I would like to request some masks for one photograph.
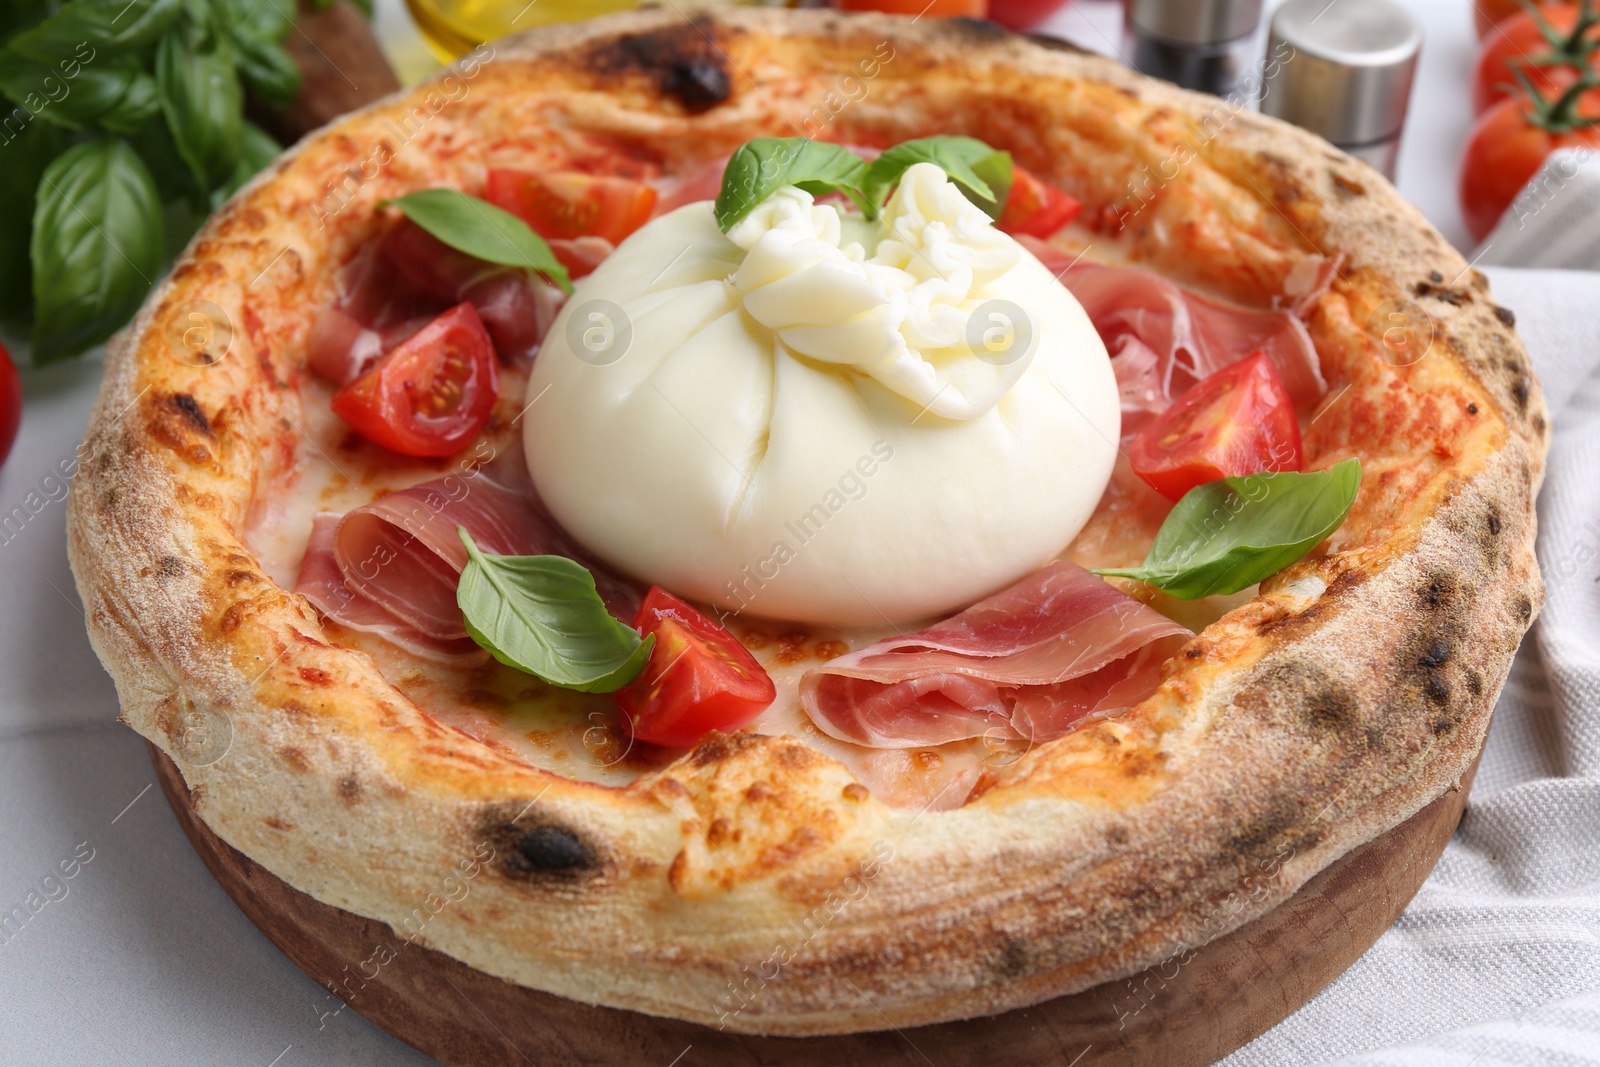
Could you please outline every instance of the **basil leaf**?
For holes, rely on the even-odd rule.
[[[1360,487],[1360,461],[1352,458],[1325,470],[1304,473],[1278,472],[1226,478],[1194,488],[1181,498],[1164,521],[1145,561],[1137,568],[1095,570],[1095,574],[1139,579],[1184,600],[1237,592],[1297,562],[1343,523]]]
[[[21,55],[43,62],[52,63],[72,54],[85,43],[97,53],[130,53],[138,51],[157,41],[172,27],[182,5],[182,0],[73,0],[54,14],[12,38],[8,47]]]
[[[485,262],[523,268],[542,274],[570,294],[573,290],[569,275],[544,240],[521,219],[486,201],[448,188],[434,188],[415,192],[379,205],[397,207],[409,218],[445,244]]]
[[[153,82],[132,60],[91,66],[73,57],[49,64],[0,51],[0,92],[38,118],[64,128],[76,130],[97,126],[119,133],[132,132],[160,107]]]
[[[0,319],[15,321],[25,317],[31,307],[32,270],[29,250],[36,192],[47,166],[66,146],[66,135],[59,128],[37,121],[29,121],[25,111],[2,115],[10,125],[5,132],[13,138],[3,146],[3,163],[0,167],[0,203],[5,207],[0,213]]]
[[[253,177],[282,154],[283,149],[273,137],[249,121],[245,121],[239,162],[230,181],[213,195],[213,210],[220,205]]]
[[[723,184],[714,206],[714,216],[724,234],[783,186],[795,186],[814,195],[842,192],[858,205],[869,218],[876,217],[876,205],[863,195],[862,188],[868,166],[860,157],[840,146],[799,137],[787,138],[759,138],[746,143],[731,156],[724,172]]]
[[[611,692],[623,687],[642,671],[654,646],[654,636],[641,640],[639,633],[611,616],[597,592],[592,574],[583,565],[563,556],[505,556],[482,553],[464,527],[456,528],[470,559],[459,578],[457,596],[470,637],[498,661],[557,686],[588,692]]]
[[[101,139],[77,144],[55,159],[41,177],[31,239],[34,302],[33,353],[35,364],[70,357],[106,339],[137,310],[161,268],[163,231],[160,201],[150,174],[133,150],[121,139]]]
[[[238,163],[243,133],[242,93],[230,48],[220,40],[211,52],[195,52],[186,48],[181,30],[163,37],[156,51],[156,81],[160,89],[162,109],[177,150],[202,190],[210,190],[227,183]]]
[[[884,152],[869,167],[864,190],[868,198],[876,205],[882,205],[889,191],[912,165],[921,162],[932,163],[942,168],[970,200],[996,220],[1002,212],[1013,180],[1013,164],[1009,153],[995,149],[978,139],[962,136],[937,136],[903,142]]]
[[[293,25],[290,15],[294,5],[280,6],[279,0],[218,0],[228,39],[232,43],[239,72],[247,89],[267,103],[276,107],[287,107],[297,95],[302,83],[301,72],[281,43]]]

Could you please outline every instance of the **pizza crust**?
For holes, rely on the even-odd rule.
[[[1396,825],[1459,781],[1482,746],[1494,700],[1543,593],[1531,547],[1548,423],[1512,321],[1477,274],[1374,172],[1307,134],[1256,114],[1236,114],[1200,141],[1216,101],[1138,77],[1102,59],[1034,44],[981,23],[720,8],[715,14],[645,11],[541,30],[494,45],[495,58],[357,112],[304,141],[214,215],[129,328],[114,338],[70,503],[68,548],[94,646],[116,682],[125,721],[175,760],[208,827],[294,887],[498,976],[563,996],[754,1033],[801,1035],[904,1027],[1013,1009],[1139,971],[1263,915],[1348,850]],[[530,767],[433,720],[385,682],[366,657],[331,644],[309,604],[271,583],[238,538],[258,489],[285,465],[298,422],[304,341],[314,309],[331,299],[331,268],[371,233],[376,201],[445,180],[480,181],[485,154],[515,150],[531,162],[574,129],[644,139],[669,160],[698,161],[761,133],[789,134],[833,86],[886,43],[892,51],[863,97],[828,118],[838,132],[985,134],[1094,207],[1114,204],[1139,166],[1191,156],[1132,220],[1122,240],[1163,273],[1254,300],[1275,292],[1314,251],[1339,260],[1341,275],[1310,321],[1337,391],[1306,437],[1318,465],[1360,453],[1367,469],[1361,501],[1324,556],[1296,565],[1194,640],[1145,704],[996,767],[982,794],[960,809],[922,814],[885,807],[835,763],[790,737],[714,736],[676,763],[621,790],[577,782]],[[1392,368],[1376,355],[1388,304],[1423,311],[1433,348],[1418,364]],[[196,354],[175,340],[195,307],[231,327],[231,343]],[[453,76],[467,91],[431,111]]]

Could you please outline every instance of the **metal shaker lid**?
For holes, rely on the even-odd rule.
[[[1402,130],[1423,34],[1418,21],[1395,0],[1288,0],[1273,14],[1260,110],[1307,129],[1338,145],[1362,145],[1385,139]]]
[[[1127,20],[1135,29],[1176,44],[1207,45],[1232,41],[1254,32],[1260,21],[1263,0],[1127,0]]]

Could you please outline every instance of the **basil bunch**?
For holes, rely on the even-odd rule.
[[[0,5],[0,94],[9,108],[0,107],[0,303],[0,318],[17,325],[31,317],[34,362],[43,363],[74,356],[106,339],[137,310],[165,262],[192,234],[200,219],[280,152],[278,143],[243,117],[245,90],[269,105],[286,106],[300,90],[300,73],[280,42],[292,30],[292,0],[12,0]]]
[[[841,146],[800,137],[755,139],[740,147],[730,158],[713,212],[718,225],[725,233],[780,188],[791,185],[816,195],[843,193],[870,219],[876,218],[894,185],[913,164],[926,161],[941,167],[971,201],[996,220],[1002,212],[1014,177],[1011,154],[995,149],[980,140],[963,136],[937,136],[901,142],[870,163]]]

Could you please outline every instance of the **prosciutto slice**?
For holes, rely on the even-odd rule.
[[[586,555],[557,525],[537,499],[520,463],[507,459],[481,469],[457,473],[394,492],[341,516],[317,515],[295,589],[328,616],[351,628],[379,634],[404,648],[440,659],[475,654],[456,600],[456,582],[468,559],[455,528],[463,526],[486,552],[521,555],[550,554],[576,559],[590,569],[601,597],[620,620],[631,620],[641,600],[638,589]]]
[[[1193,384],[1239,359],[1262,350],[1272,359],[1297,407],[1313,407],[1326,391],[1314,345],[1299,313],[1309,309],[1334,275],[1334,263],[1319,258],[1298,266],[1288,280],[1289,310],[1250,309],[1194,293],[1153,272],[1139,267],[1111,267],[1068,256],[1065,252],[1039,240],[1022,236],[1019,240],[1059,277],[1082,305],[1107,347],[1120,388],[1124,436],[1131,434]]]
[[[922,747],[988,735],[1040,742],[1064,735],[1087,716],[1131,706],[1150,694],[1160,682],[1160,664],[1192,636],[1190,632],[1070,561],[1056,561],[1005,590],[926,630],[887,639],[839,658],[802,676],[801,703],[819,729],[838,740],[879,748]]]

